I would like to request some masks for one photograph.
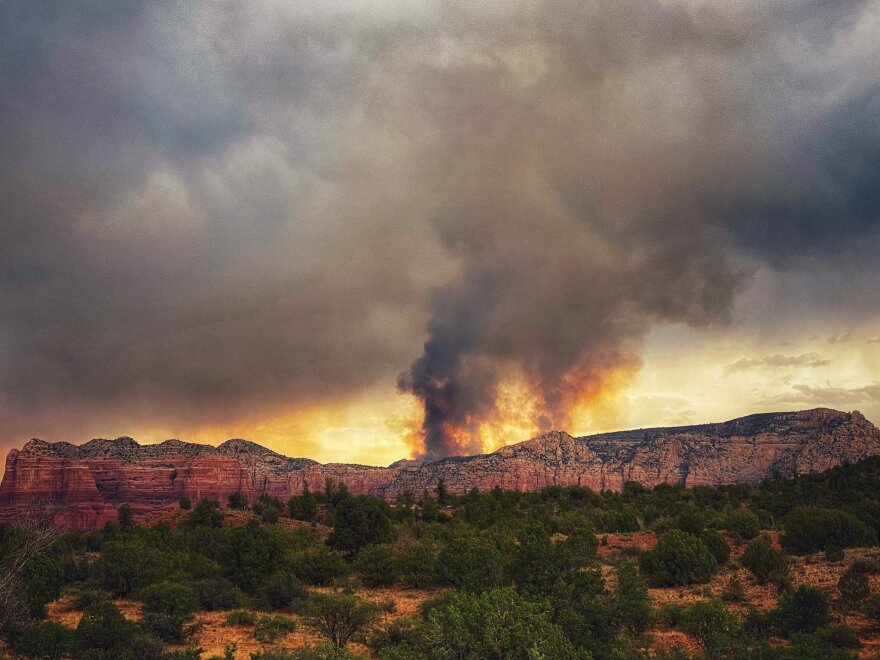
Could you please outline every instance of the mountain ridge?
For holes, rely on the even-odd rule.
[[[126,435],[115,440],[95,439],[79,445],[35,439],[9,452],[0,491],[0,522],[10,519],[37,500],[57,505],[62,522],[76,528],[93,527],[115,516],[116,507],[124,501],[140,512],[170,504],[185,495],[193,499],[207,497],[223,500],[237,490],[251,500],[264,493],[284,498],[300,493],[305,484],[312,490],[322,489],[327,481],[345,484],[352,492],[392,498],[406,490],[417,494],[443,480],[451,492],[498,487],[530,491],[552,485],[577,485],[599,490],[620,490],[626,481],[638,481],[649,487],[665,482],[687,486],[744,482],[755,483],[776,474],[786,476],[822,470],[880,453],[880,431],[858,411],[848,413],[824,407],[800,411],[752,414],[723,422],[673,427],[651,427],[575,437],[563,431],[554,431],[483,454],[448,457],[426,462],[404,458],[385,467],[340,463],[321,464],[311,459],[287,457],[251,441],[233,438],[217,446],[172,440],[142,445]]]

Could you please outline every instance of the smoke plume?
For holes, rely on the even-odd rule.
[[[111,418],[144,427],[158,420],[178,420],[189,429],[345,401],[393,384],[422,401],[425,419],[417,453],[431,457],[483,449],[486,429],[517,414],[530,429],[564,428],[573,412],[614,389],[638,368],[642,340],[656,323],[723,324],[755,267],[787,268],[800,255],[819,251],[834,269],[871,243],[880,223],[877,0],[830,3],[524,0],[511,2],[165,3],[128,0],[82,10],[64,3],[0,2],[0,192],[4,205],[0,228],[0,443],[17,444],[33,434],[68,437]]]

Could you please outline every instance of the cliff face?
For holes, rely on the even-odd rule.
[[[880,453],[880,431],[856,411],[849,414],[824,408],[799,412],[760,414],[716,424],[619,432],[576,438],[562,432],[554,432],[483,455],[445,458],[428,464],[402,460],[386,468],[343,464],[322,464],[306,459],[288,458],[246,440],[230,440],[217,447],[172,441],[142,446],[131,439],[93,440],[81,446],[33,440],[8,455],[0,493],[0,522],[7,521],[35,501],[57,505],[59,523],[69,528],[89,528],[115,517],[118,505],[127,501],[137,513],[167,505],[186,495],[195,500],[206,497],[222,500],[239,490],[251,501],[265,492],[283,499],[301,492],[305,483],[313,490],[322,490],[327,480],[345,484],[352,492],[389,498],[408,490],[418,494],[442,478],[452,492],[499,486],[508,489],[533,490],[552,485],[573,485],[618,490],[630,479],[650,487],[663,482],[688,486],[760,481],[776,473],[785,476],[818,471]]]

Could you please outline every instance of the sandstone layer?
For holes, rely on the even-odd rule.
[[[194,501],[204,497],[225,501],[229,494],[240,490],[250,501],[265,493],[285,499],[302,492],[304,484],[313,490],[323,489],[327,481],[345,484],[352,492],[390,498],[408,490],[417,494],[443,480],[451,492],[498,487],[531,491],[553,485],[578,485],[597,490],[620,490],[626,481],[636,481],[650,487],[664,482],[686,486],[757,482],[776,474],[784,476],[815,472],[880,453],[880,431],[857,411],[846,413],[826,408],[795,412],[757,414],[720,423],[682,427],[643,429],[580,437],[557,431],[483,455],[445,458],[434,462],[400,461],[386,468],[348,464],[321,464],[308,459],[286,457],[246,440],[230,440],[216,447],[169,440],[159,444],[141,445],[130,438],[93,440],[82,445],[34,440],[9,453],[0,490],[0,522],[9,521],[31,505],[45,503],[56,507],[58,524],[75,529],[95,527],[115,517],[118,505],[128,503],[140,514],[165,506],[185,495]]]

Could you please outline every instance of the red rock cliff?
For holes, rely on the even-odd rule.
[[[51,503],[59,508],[59,522],[70,528],[91,528],[115,517],[118,505],[126,501],[139,513],[174,502],[185,494],[194,500],[204,497],[225,500],[230,493],[240,491],[251,501],[264,492],[283,498],[300,493],[305,483],[313,490],[323,489],[326,480],[345,484],[353,492],[390,498],[406,490],[418,493],[443,479],[452,492],[495,487],[531,490],[553,485],[582,485],[596,490],[621,488],[629,479],[651,486],[664,482],[691,486],[760,481],[776,473],[784,476],[822,470],[880,453],[880,431],[856,411],[849,414],[824,408],[799,412],[758,414],[721,423],[672,428],[643,429],[575,438],[563,432],[554,432],[483,455],[447,458],[425,464],[405,460],[386,468],[343,464],[322,464],[306,459],[288,458],[246,440],[230,440],[217,447],[172,441],[142,446],[131,439],[93,440],[81,446],[33,440],[8,455],[0,493],[0,522],[7,521],[35,501]]]

